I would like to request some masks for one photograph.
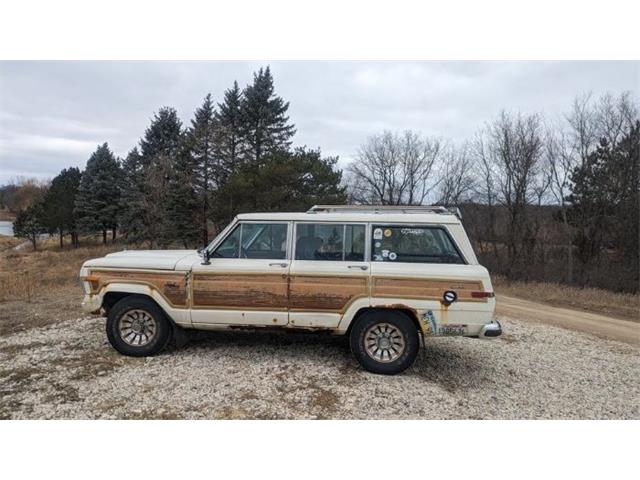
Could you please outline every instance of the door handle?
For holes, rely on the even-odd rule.
[[[275,267],[273,266],[278,266],[282,268],[284,268],[288,266],[288,263],[270,263],[269,266]]]
[[[348,268],[351,269],[359,269],[364,271],[368,269],[368,266],[364,265],[349,265]]]

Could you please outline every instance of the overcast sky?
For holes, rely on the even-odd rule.
[[[325,155],[339,155],[344,166],[368,136],[382,131],[411,129],[461,142],[502,109],[543,113],[550,118],[567,111],[575,94],[591,91],[595,94],[628,90],[638,93],[640,83],[639,62],[235,62],[0,62],[0,185],[17,176],[50,178],[71,164],[82,168],[97,145],[106,141],[118,156],[123,157],[135,145],[159,107],[171,106],[176,108],[184,124],[188,124],[194,110],[209,91],[217,102],[236,79],[243,87],[251,81],[253,71],[270,63],[275,82],[276,92],[290,103],[290,117],[298,129],[293,144],[321,148]]]

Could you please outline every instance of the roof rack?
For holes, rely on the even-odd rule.
[[[458,208],[449,209],[443,206],[437,206],[415,205],[408,206],[396,205],[314,205],[306,213],[331,213],[348,212],[379,213],[384,212],[407,213],[425,213],[452,214],[462,218]]]

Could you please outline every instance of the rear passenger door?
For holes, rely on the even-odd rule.
[[[362,223],[296,222],[294,226],[293,251],[289,280],[289,322],[292,327],[332,328],[336,327],[345,311],[356,301],[368,305],[370,268],[367,247],[367,226]]]

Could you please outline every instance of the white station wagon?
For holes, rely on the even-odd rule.
[[[183,250],[123,251],[85,262],[79,273],[85,296],[82,305],[86,312],[107,314],[107,338],[117,351],[129,356],[147,356],[161,352],[178,328],[212,330],[223,329],[272,328],[290,331],[325,331],[349,336],[352,352],[364,368],[375,373],[396,374],[411,366],[417,355],[421,336],[442,336],[495,337],[501,335],[501,325],[494,319],[495,299],[488,271],[479,264],[458,215],[442,207],[315,206],[305,213],[259,213],[238,215],[202,252]]]

